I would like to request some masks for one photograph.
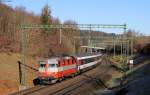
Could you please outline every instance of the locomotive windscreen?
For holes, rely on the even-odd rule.
[[[40,68],[45,68],[46,64],[40,64],[40,66],[39,64]]]
[[[49,64],[49,67],[52,68],[56,67],[56,64]]]

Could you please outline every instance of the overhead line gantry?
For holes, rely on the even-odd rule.
[[[59,43],[62,44],[62,29],[77,29],[75,30],[89,29],[90,34],[93,31],[91,30],[94,29],[123,29],[123,32],[126,32],[127,26],[126,24],[119,24],[121,25],[117,24],[71,24],[67,25],[63,24],[50,25],[46,25],[32,24],[21,24],[23,25],[19,25],[19,27],[21,30],[21,44],[22,48],[21,46],[22,53],[21,60],[22,64],[24,64],[25,66],[26,62],[26,56],[27,52],[26,54],[27,43],[26,39],[27,35],[26,32],[27,34],[26,30],[31,29],[57,29],[61,30],[59,32],[60,34],[59,39]],[[21,76],[22,80],[21,78],[21,83],[19,84],[24,85],[25,85],[25,71],[24,71],[25,69],[24,68],[26,67],[22,66],[21,65],[21,70],[22,74]],[[91,38],[91,37],[89,34],[89,38]],[[124,38],[126,38],[125,36]]]

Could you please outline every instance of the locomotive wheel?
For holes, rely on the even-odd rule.
[[[33,80],[33,83],[36,87],[36,85],[40,85],[41,84],[40,79],[37,78]]]
[[[64,80],[66,80],[66,78],[64,77],[61,78]]]
[[[57,83],[58,80],[56,78],[55,80],[51,80],[51,82],[52,84]]]
[[[59,77],[58,82],[60,82],[64,79],[60,78]]]
[[[74,78],[75,76],[75,74],[72,74],[71,77]]]

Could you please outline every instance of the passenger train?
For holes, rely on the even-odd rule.
[[[92,54],[81,55],[71,56],[61,57],[57,57],[48,59],[40,60],[39,63],[39,71],[38,76],[37,78],[33,80],[34,85],[45,84],[49,84],[54,83],[58,81],[60,81],[68,77],[73,77],[86,71],[93,68],[93,67],[97,66],[100,61],[101,61],[101,58],[102,54],[100,53],[96,53],[98,54],[94,54],[90,55]]]

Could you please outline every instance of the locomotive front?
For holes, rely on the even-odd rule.
[[[58,70],[58,61],[57,60],[59,59],[55,58],[50,58],[52,59],[40,60],[38,64],[39,64],[39,69],[38,78],[37,78],[34,80],[33,81],[35,85],[38,84],[49,84],[56,81],[56,80],[58,76],[57,74]]]

